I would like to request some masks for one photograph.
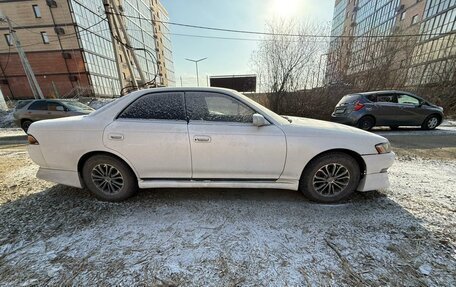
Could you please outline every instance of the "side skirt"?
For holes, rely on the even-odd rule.
[[[272,181],[250,180],[241,180],[239,181],[229,180],[169,180],[160,179],[158,180],[148,179],[146,180],[140,180],[138,183],[139,188],[144,188],[142,189],[151,188],[249,188],[272,189],[279,189],[298,190],[299,181]]]

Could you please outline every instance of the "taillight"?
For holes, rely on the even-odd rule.
[[[358,102],[355,103],[354,110],[357,111],[361,110],[364,106],[364,104],[363,104],[358,101]]]
[[[28,135],[27,139],[28,139],[29,144],[34,145],[39,145],[38,141],[31,135]]]

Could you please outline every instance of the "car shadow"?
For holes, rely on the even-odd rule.
[[[424,227],[425,223],[382,192],[357,193],[347,200],[337,204],[319,204],[308,201],[299,192],[284,190],[232,189],[156,189],[142,190],[129,200],[119,203],[98,202],[88,191],[60,185],[56,185],[40,192],[0,205],[0,282],[13,285],[34,278],[36,284],[81,285],[88,274],[99,279],[98,283],[119,285],[127,272],[137,274],[145,271],[138,267],[156,266],[153,272],[162,274],[161,280],[187,285],[200,276],[221,280],[232,273],[210,274],[213,253],[222,254],[230,268],[240,268],[234,262],[240,260],[246,264],[237,274],[253,279],[260,272],[265,272],[263,280],[274,282],[280,277],[281,282],[293,282],[288,272],[304,272],[322,283],[376,285],[434,285],[451,275],[449,270],[440,270],[431,278],[419,271],[422,264],[431,264],[433,256],[439,255],[440,265],[455,266],[450,257],[444,257],[453,247],[447,242],[442,243],[441,236]],[[141,250],[141,258],[132,266],[132,250]],[[182,266],[176,271],[165,269],[168,263]],[[284,273],[269,272],[272,264]],[[112,264],[113,260],[123,261],[121,265]],[[148,284],[157,283],[152,275]],[[90,258],[94,263],[81,264]],[[156,250],[165,246],[158,255]],[[265,248],[267,253],[257,253]],[[57,268],[55,273],[46,271]],[[314,258],[308,262],[302,258]],[[180,254],[191,254],[184,258]],[[193,255],[199,258],[192,261]]]

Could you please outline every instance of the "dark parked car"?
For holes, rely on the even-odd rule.
[[[15,124],[21,127],[26,133],[32,122],[47,119],[51,119],[71,116],[82,115],[91,113],[94,109],[77,101],[69,100],[56,100],[31,100],[19,101],[16,106],[15,111],[13,115],[15,119]]]
[[[386,90],[388,91],[378,91],[350,94],[343,97],[336,106],[334,111],[331,116],[331,120],[335,122],[356,126],[365,130],[369,130],[375,126],[388,126],[395,130],[400,126],[421,126],[422,129],[435,129],[443,121],[443,108],[435,105],[411,93],[400,91]]]

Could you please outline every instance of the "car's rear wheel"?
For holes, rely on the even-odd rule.
[[[361,174],[360,168],[356,160],[351,156],[344,153],[337,152],[326,154],[313,159],[306,167],[300,180],[300,184],[299,189],[308,199],[323,203],[334,203],[346,198],[352,194],[356,189],[359,183]]]
[[[375,120],[373,117],[369,116],[365,116],[358,120],[358,125],[357,123],[358,128],[368,131],[372,129],[375,125]]]
[[[122,161],[114,157],[103,155],[95,155],[87,160],[84,165],[82,170],[84,183],[91,192],[99,199],[105,201],[110,201],[115,202],[124,200],[132,196],[138,190],[136,177],[129,167]]]
[[[27,132],[29,128],[32,123],[32,121],[28,120],[24,120],[23,122],[22,120],[21,127],[24,131],[24,132],[28,133]]]
[[[421,127],[422,129],[429,130],[435,129],[439,124],[440,122],[440,117],[436,115],[429,115],[424,121]]]

